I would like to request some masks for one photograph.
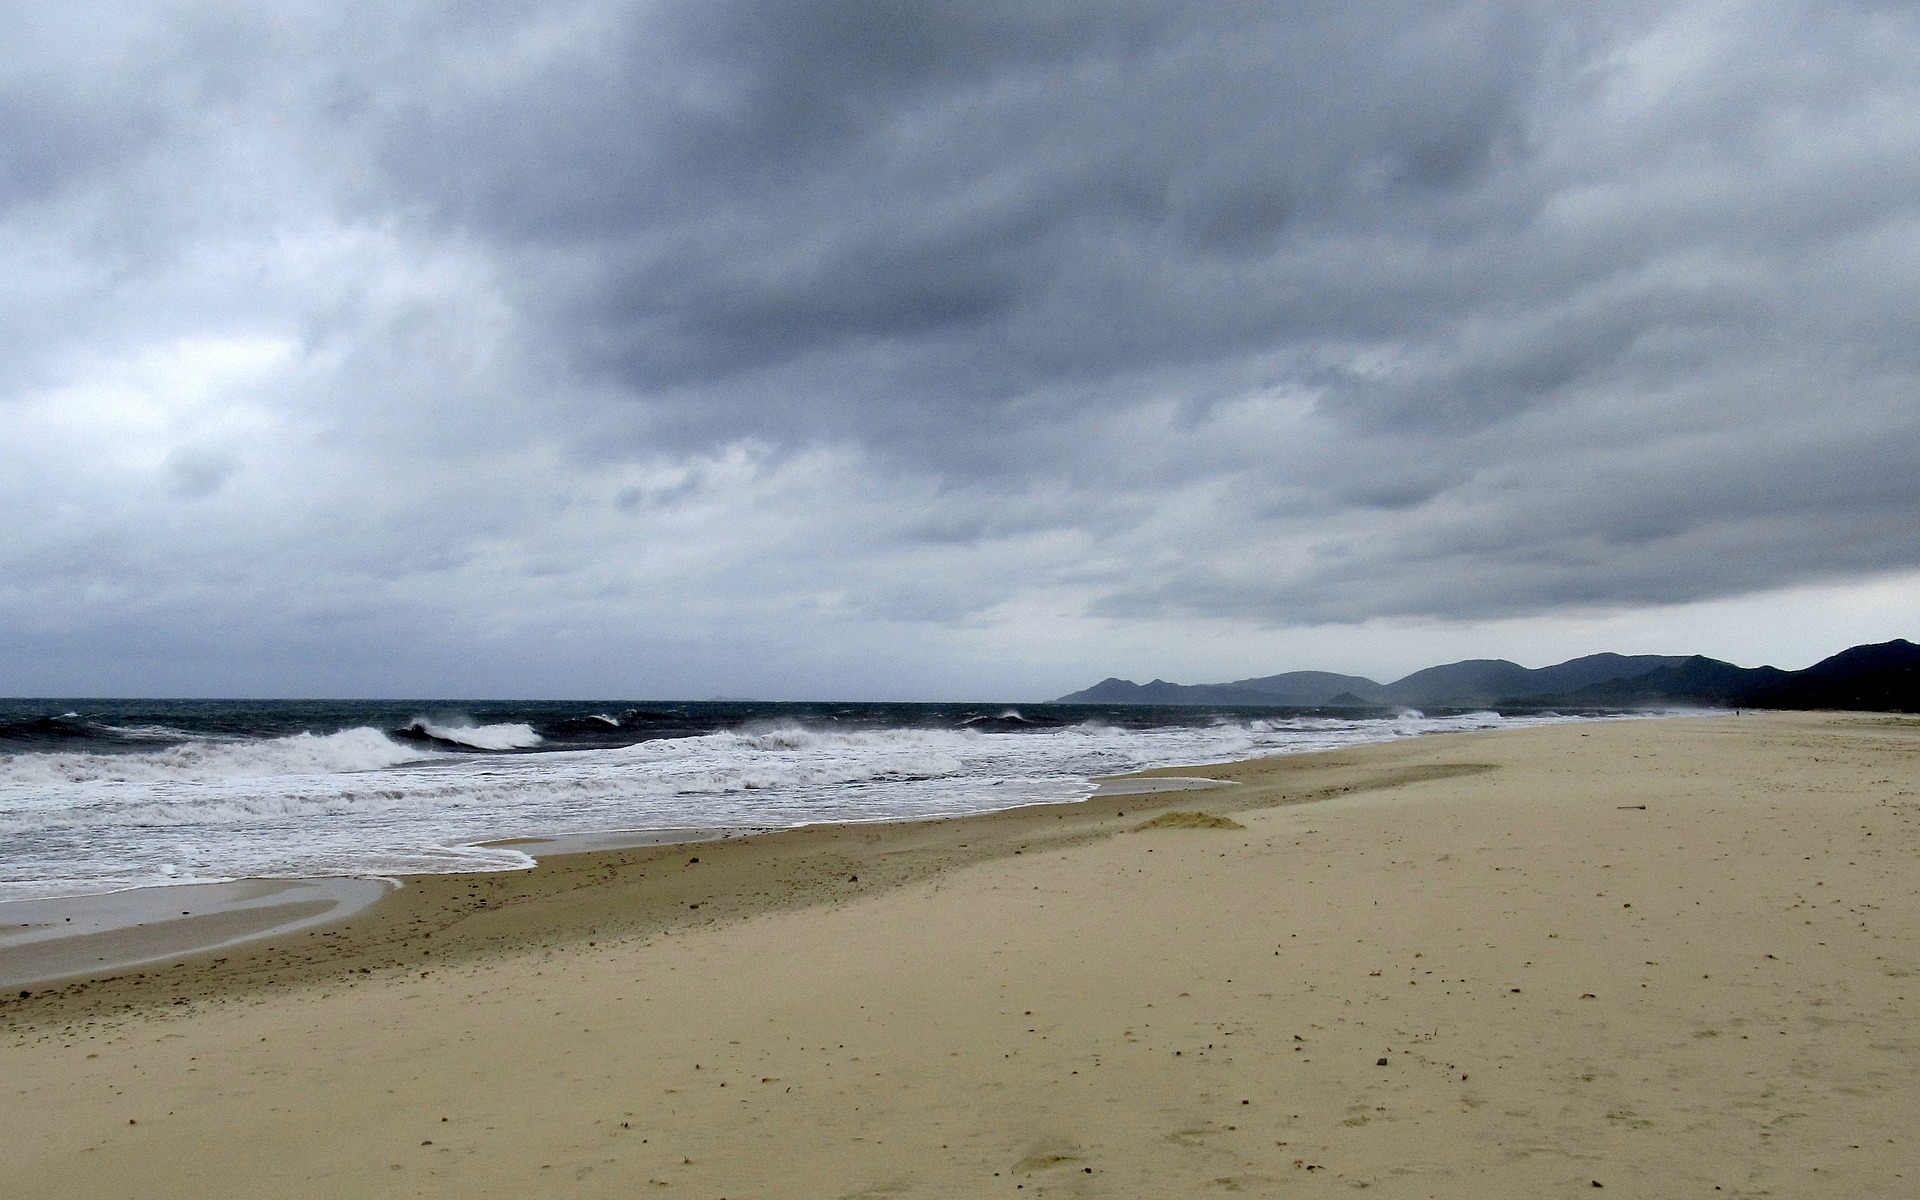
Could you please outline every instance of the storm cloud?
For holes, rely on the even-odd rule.
[[[741,2],[287,5],[252,13],[181,3],[17,8],[0,82],[0,500],[0,598],[18,690],[933,695],[1076,686],[1165,647],[1152,673],[1226,671],[1254,646],[1284,653],[1287,631],[1355,631],[1339,661],[1246,661],[1247,671],[1415,667],[1368,656],[1362,630],[1604,620],[1814,587],[1874,587],[1920,570],[1920,11],[1908,4],[1070,3]],[[1713,646],[1584,645],[1568,632],[1564,650],[1713,650]]]

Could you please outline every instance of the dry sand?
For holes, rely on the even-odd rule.
[[[0,1007],[0,1196],[1156,1196],[1369,1192],[1389,1196],[1716,1196],[1908,1196],[1920,1194],[1914,1013],[1920,994],[1920,722],[1883,717],[1794,715],[1587,724],[1444,738],[1169,774],[1236,779],[1234,788],[1119,797],[936,824],[816,830],[695,846],[566,856],[523,874],[422,879],[344,925],[107,980],[45,989]],[[1232,816],[1243,828],[1134,828],[1172,810]]]

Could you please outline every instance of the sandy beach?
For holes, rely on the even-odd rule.
[[[1420,739],[1318,755],[1164,771],[1232,786],[1090,800],[943,822],[822,828],[704,843],[559,855],[524,873],[422,877],[340,922],[93,979],[26,987],[0,1003],[0,1194],[24,1196],[1078,1196],[1295,1195],[1363,1189],[1382,1196],[1908,1196],[1920,1191],[1920,1060],[1914,1022],[1920,1003],[1920,720],[1880,716],[1785,714],[1591,723]]]

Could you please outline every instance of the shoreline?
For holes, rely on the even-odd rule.
[[[206,882],[0,903],[0,990],[31,988],[66,980],[84,979],[221,951],[264,938],[285,936],[351,918],[399,886],[395,881],[360,877],[322,877]]]
[[[93,981],[139,968],[171,967],[252,943],[341,924],[418,881],[514,874],[518,871],[488,871],[406,876],[272,877],[131,887],[108,892],[0,902],[0,992],[43,989]],[[690,829],[616,830],[548,836],[502,838],[478,844],[522,851],[533,864],[578,855],[685,847],[750,837],[767,837],[799,831]],[[1198,791],[1224,786],[1208,778],[1120,776],[1095,778],[1089,799]],[[838,822],[834,827],[881,826],[922,822]]]
[[[419,970],[491,956],[514,947],[592,942],[602,929],[619,937],[645,939],[779,911],[845,904],[904,883],[997,859],[1103,839],[1127,831],[1130,812],[1138,820],[1192,804],[1206,793],[1210,810],[1229,811],[1248,800],[1224,803],[1234,771],[1271,762],[1302,781],[1295,797],[1251,803],[1303,803],[1354,790],[1391,786],[1410,777],[1393,765],[1429,744],[1486,735],[1465,731],[1221,764],[1172,766],[1095,779],[1095,793],[1082,800],[1026,805],[950,818],[823,824],[682,842],[647,842],[552,854],[521,870],[402,876],[374,902],[335,919],[303,922],[282,937],[277,930],[217,946],[182,948],[95,971],[82,957],[75,972],[0,987],[0,1028],[19,1019],[34,1025],[177,1005],[187,1000],[317,986],[383,970]],[[891,863],[861,872],[843,866],[885,846]],[[766,887],[763,876],[774,869],[794,872],[776,889]],[[176,885],[111,894],[154,893],[163,904]],[[682,856],[684,847],[707,848],[703,871],[700,855]]]
[[[24,836],[0,902],[183,885],[183,875],[209,881],[337,876],[399,878],[414,874],[524,869],[529,846],[549,854],[791,828],[807,822],[890,823],[1081,799],[1091,770],[1125,771],[1142,762],[1203,762],[1459,727],[1461,718],[1315,723],[1281,722],[1282,727],[1168,724],[1143,741],[1124,720],[1115,729],[1041,726],[1036,741],[1006,735],[951,745],[939,739],[971,730],[906,725],[873,730],[852,749],[838,746],[834,712],[824,728],[795,727],[765,748],[751,737],[725,742],[714,762],[701,737],[643,740],[613,754],[453,755],[367,771],[368,739],[392,749],[392,740],[361,726],[308,743],[271,736],[219,748],[248,782],[206,790],[191,762],[206,746],[176,764],[163,755],[148,768],[139,754],[72,767],[82,775],[103,770],[101,796],[65,795],[56,773],[31,805],[52,806],[70,844]],[[177,769],[185,771],[182,815],[140,830],[141,810]],[[343,809],[308,828],[272,833],[271,813],[331,809],[336,799]],[[1567,719],[1469,714],[1465,725]],[[880,755],[835,785],[847,756]],[[120,845],[114,820],[132,821],[133,841]],[[9,765],[33,774],[38,750]],[[301,771],[282,776],[287,752]],[[309,766],[323,778],[300,782]]]
[[[709,843],[556,856],[512,875],[422,877],[346,922],[184,962],[0,999],[0,1115],[11,1137],[0,1177],[10,1194],[246,1197],[461,1196],[974,1196],[1294,1195],[1317,1187],[1364,1188],[1384,1197],[1529,1197],[1602,1187],[1629,1195],[1906,1196],[1920,1167],[1906,1114],[1920,1098],[1920,1043],[1911,1034],[1919,968],[1920,720],[1882,715],[1796,714],[1538,727],[1145,773],[1232,782],[1233,787],[1104,798],[937,822],[812,828]]]

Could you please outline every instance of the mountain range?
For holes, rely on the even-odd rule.
[[[1386,685],[1364,677],[1313,671],[1298,671],[1215,684],[1181,685],[1157,679],[1143,685],[1114,677],[1059,699],[1058,703],[1308,707],[1481,706],[1633,708],[1671,706],[1920,711],[1920,646],[1903,639],[1854,647],[1797,672],[1766,666],[1747,668],[1703,656],[1595,654],[1532,670],[1503,659],[1475,659],[1426,668]]]

